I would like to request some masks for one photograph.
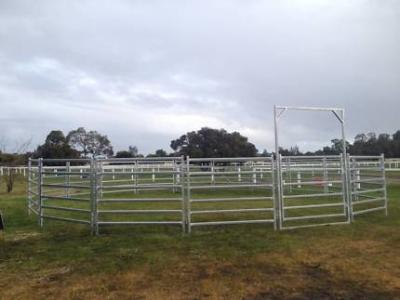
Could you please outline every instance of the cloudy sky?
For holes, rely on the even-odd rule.
[[[186,132],[206,126],[238,131],[247,136],[260,149],[273,149],[273,104],[290,105],[344,107],[346,111],[348,137],[353,138],[356,133],[372,131],[391,133],[400,127],[400,0],[359,0],[225,1],[159,1],[155,0],[129,1],[33,1],[1,0],[0,5],[0,139],[10,147],[32,137],[32,149],[43,141],[49,130],[60,129],[67,132],[80,126],[107,134],[117,151],[135,144],[143,154],[159,148],[169,149],[169,141]],[[303,149],[314,149],[339,135],[338,125],[332,114],[290,112],[281,119],[281,141],[286,146],[296,144]]]

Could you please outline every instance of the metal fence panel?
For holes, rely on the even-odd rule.
[[[95,209],[96,213],[95,220],[96,231],[98,234],[98,228],[110,225],[180,225],[185,232],[185,222],[183,178],[183,173],[184,161],[183,157],[176,157],[172,158],[149,158],[115,159],[97,160],[96,199]]]
[[[342,156],[337,155],[333,156],[280,156],[280,164],[281,168],[278,177],[280,194],[278,195],[280,204],[280,228],[287,229],[335,224],[341,224],[350,222],[347,204],[345,166]]]
[[[236,158],[187,158],[186,163],[187,223],[189,233],[193,227],[215,225],[245,224],[258,223],[270,223],[275,224],[274,183],[274,166],[273,161],[270,157]]]
[[[349,156],[345,159],[340,154],[330,156],[281,156],[276,160],[270,157],[214,158],[190,158],[178,157],[156,158],[102,159],[30,159],[28,164],[27,185],[27,200],[28,212],[38,215],[39,223],[42,227],[45,219],[89,225],[93,234],[99,234],[99,228],[111,225],[180,225],[183,232],[191,232],[193,227],[220,225],[271,223],[275,229],[286,229],[348,223],[357,215],[383,210],[387,213],[387,199],[384,156]]]
[[[385,215],[387,215],[388,211],[387,205],[388,201],[386,187],[385,166],[384,156],[349,156],[349,177],[352,202],[352,217],[376,211],[384,211]]]

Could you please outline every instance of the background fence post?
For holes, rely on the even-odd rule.
[[[68,161],[66,162],[65,171],[64,179],[65,183],[65,197],[68,198],[69,196],[69,192],[70,178],[70,174],[69,174],[71,171],[70,165],[70,161]]]
[[[385,163],[385,159],[384,154],[381,154],[381,161],[380,161],[382,173],[384,189],[384,193],[385,209],[385,216],[388,216],[388,205],[387,188],[386,178]]]
[[[43,215],[42,200],[43,202],[42,193],[43,178],[42,174],[43,164],[43,159],[41,158],[39,158],[38,163],[38,193],[39,211],[39,223],[40,227],[43,227]]]
[[[28,173],[27,180],[28,184],[27,185],[28,191],[28,195],[27,199],[28,203],[28,215],[31,215],[31,211],[32,195],[31,190],[32,192],[32,186],[31,182],[32,178],[31,173],[31,168],[32,164],[31,159],[30,157],[28,160]]]

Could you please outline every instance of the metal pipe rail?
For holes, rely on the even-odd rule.
[[[275,229],[289,229],[349,223],[359,216],[383,210],[387,214],[387,198],[385,172],[385,161],[383,156],[332,156],[279,156],[277,160],[271,157],[211,158],[192,158],[188,157],[109,159],[30,159],[27,168],[27,203],[28,213],[37,215],[40,227],[48,220],[90,225],[92,234],[98,234],[101,227],[112,225],[179,225],[184,233],[190,233],[193,227],[250,224],[272,224]]]

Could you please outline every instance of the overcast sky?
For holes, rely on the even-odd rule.
[[[170,152],[169,141],[187,132],[206,126],[242,132],[260,150],[273,148],[273,105],[289,105],[345,107],[347,120],[347,134],[350,140],[358,133],[371,131],[392,133],[400,127],[400,1],[371,0],[357,1],[348,0],[246,1],[151,1],[34,1],[0,0],[0,139],[12,147],[16,143],[32,138],[32,149],[42,142],[49,130],[58,129],[67,132],[80,126],[107,134],[117,151],[135,144],[143,154],[162,147]],[[339,136],[338,124],[332,114],[290,112],[281,119],[281,142],[286,146],[297,144],[304,150],[314,149]]]

